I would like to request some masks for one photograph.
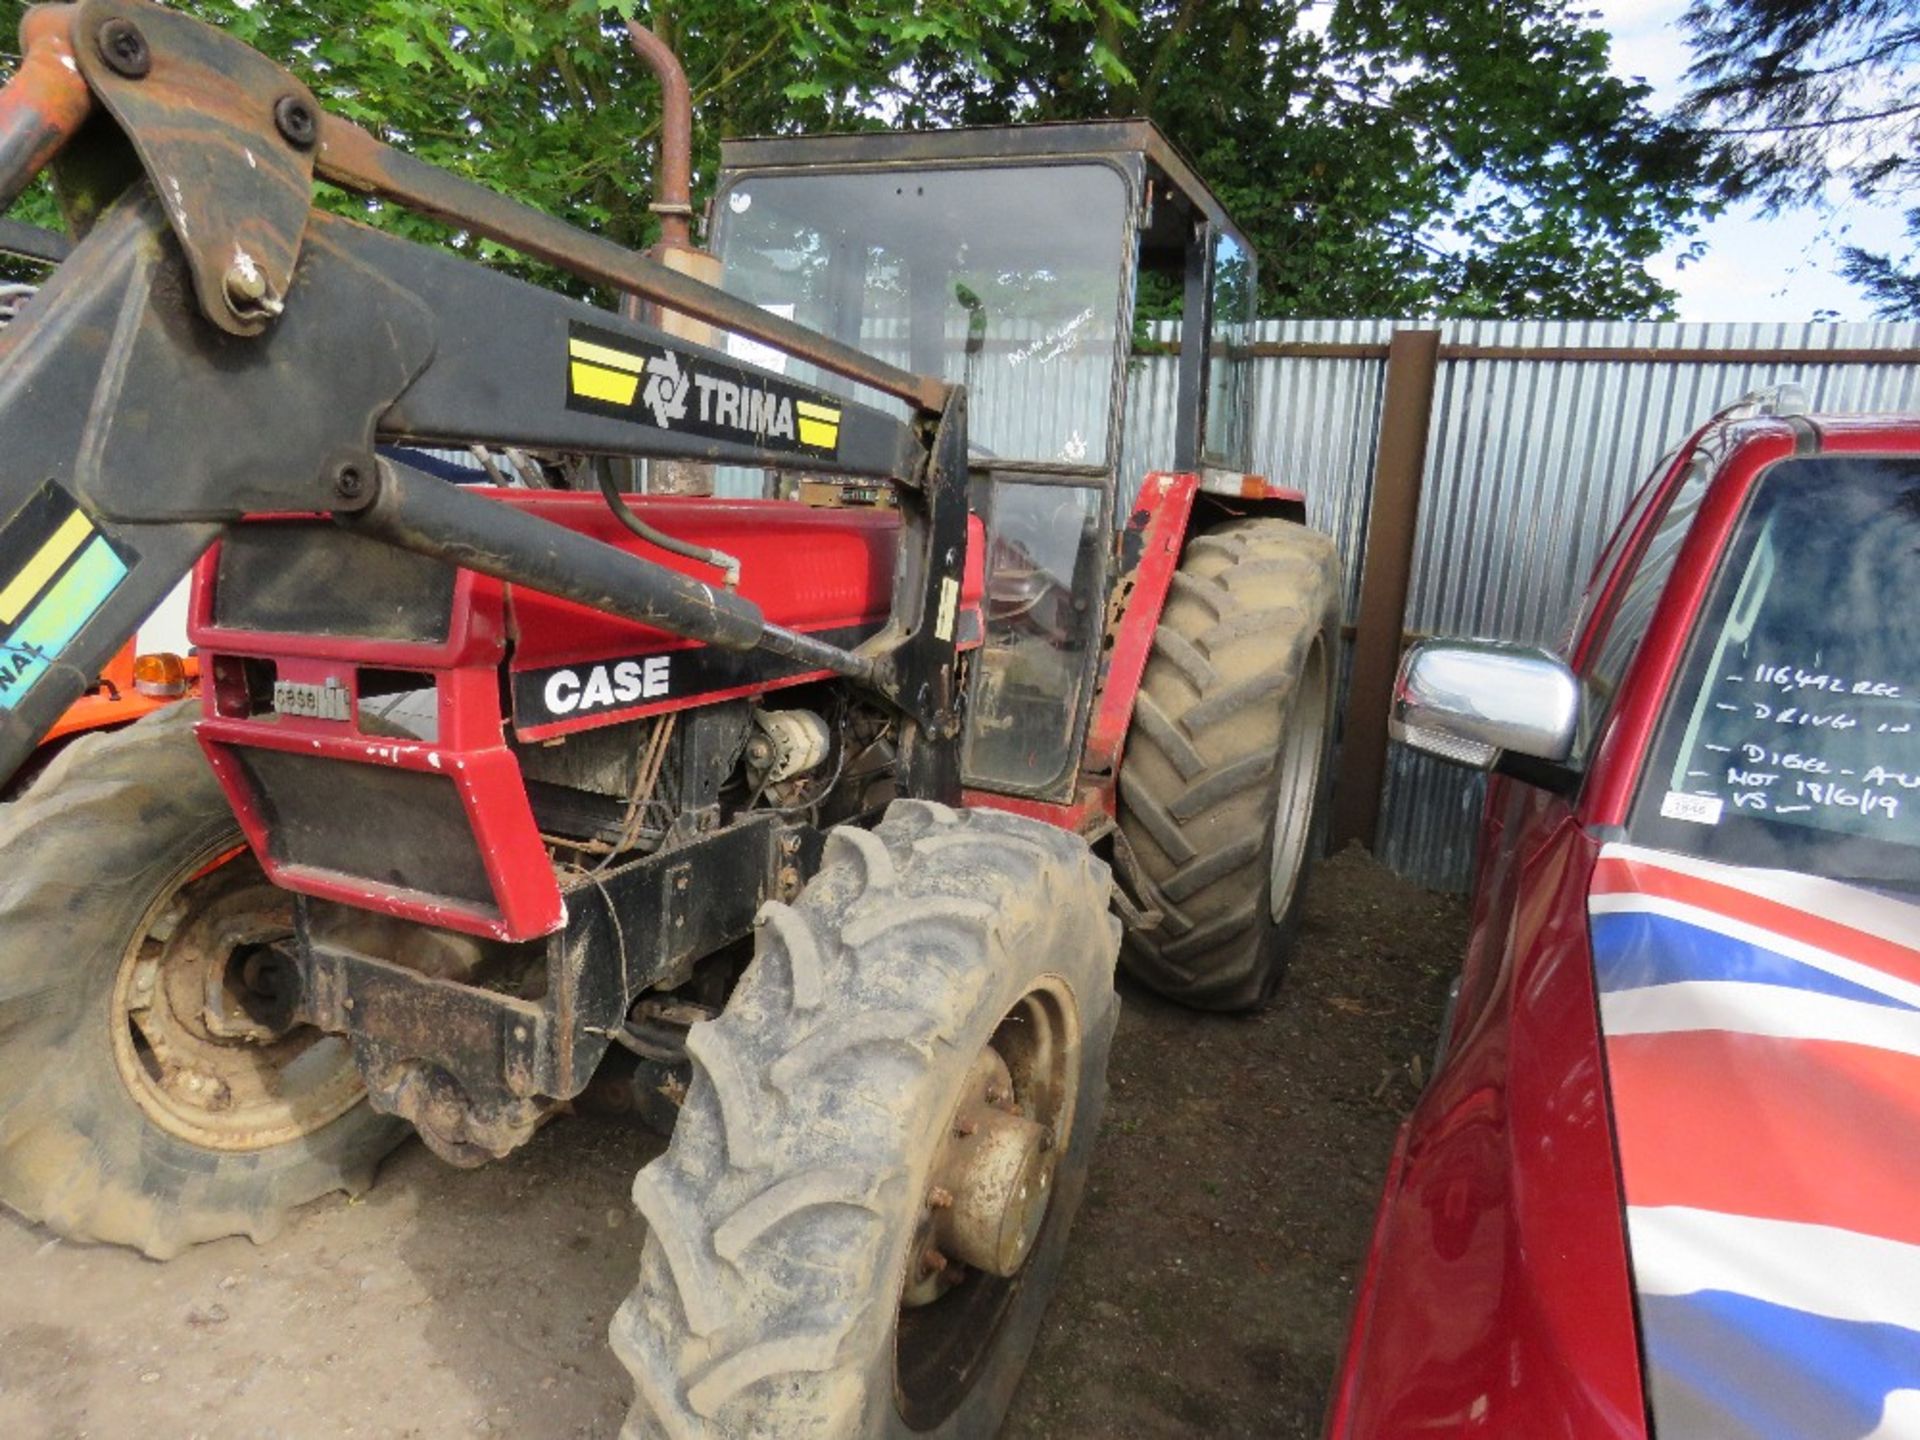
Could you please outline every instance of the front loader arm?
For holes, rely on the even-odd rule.
[[[324,513],[384,541],[718,646],[767,649],[864,681],[903,715],[902,786],[909,793],[951,798],[958,792],[952,606],[966,557],[964,394],[903,371],[397,152],[329,114],[288,73],[221,32],[141,0],[86,0],[29,11],[22,70],[0,95],[0,199],[13,199],[49,161],[79,244],[0,342],[0,770],[7,773],[225,526],[257,512]],[[903,517],[892,622],[856,653],[769,624],[751,602],[375,456],[387,439],[491,443],[864,475],[895,483]],[[906,421],[467,262],[312,209],[314,175],[412,206],[583,275],[775,346],[908,404]]]

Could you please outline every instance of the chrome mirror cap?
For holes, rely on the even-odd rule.
[[[1392,739],[1444,760],[1484,770],[1492,768],[1504,751],[1558,764],[1572,753],[1580,711],[1580,686],[1568,666],[1550,650],[1505,642],[1477,640],[1428,640],[1415,643],[1403,658],[1395,685],[1388,725]]]

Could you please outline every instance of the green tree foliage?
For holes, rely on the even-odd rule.
[[[696,202],[711,185],[723,135],[1150,114],[1195,158],[1254,241],[1261,262],[1263,311],[1288,314],[1637,315],[1660,312],[1670,298],[1643,263],[1694,222],[1706,164],[1700,145],[1647,111],[1644,89],[1608,76],[1605,37],[1559,0],[781,0],[462,0],[433,6],[416,0],[179,0],[182,8],[229,29],[306,77],[327,105],[419,156],[630,244],[646,244],[658,88],[626,47],[620,25],[637,12],[681,51],[696,97]],[[515,265],[476,237],[445,237],[431,222],[371,208],[376,223]],[[16,29],[20,0],[0,0],[0,34]],[[336,195],[328,203],[360,213],[365,203]]]
[[[931,67],[923,108],[938,121],[1150,114],[1192,155],[1254,241],[1261,263],[1263,313],[1325,316],[1398,314],[1612,316],[1660,313],[1672,298],[1643,265],[1698,218],[1700,188],[1711,180],[1702,144],[1649,112],[1646,88],[1609,75],[1606,35],[1556,0],[1143,0],[1133,20],[1032,15],[996,43],[995,68],[982,75],[955,64]]]
[[[1836,184],[1865,199],[1911,196],[1920,188],[1920,11],[1911,0],[1695,0],[1685,17],[1696,59],[1688,75],[1694,86],[1686,108],[1720,144],[1732,170],[1730,194],[1754,196],[1773,211],[1795,203],[1825,207]],[[1910,254],[1901,256],[1842,247],[1842,272],[1870,294],[1886,318],[1920,318],[1920,206],[1906,212]]]
[[[659,85],[628,47],[623,23],[637,15],[675,45],[689,76],[696,109],[696,176],[702,191],[711,184],[721,136],[868,125],[898,103],[907,67],[923,46],[936,43],[966,64],[984,57],[985,37],[1037,7],[1026,0],[659,0],[647,6],[628,0],[270,0],[177,0],[177,7],[231,32],[302,76],[326,106],[412,154],[628,244],[650,244],[658,225],[648,211],[659,111]],[[447,239],[432,221],[371,206],[375,222],[418,239]],[[1118,0],[1040,0],[1037,9],[1092,16]],[[17,35],[23,0],[0,0],[0,37]],[[457,248],[521,266],[475,237],[450,237]],[[333,195],[326,203],[357,213],[370,207]],[[31,219],[51,220],[51,199],[43,194]]]

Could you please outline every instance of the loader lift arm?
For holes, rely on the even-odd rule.
[[[24,64],[0,94],[0,209],[49,166],[77,243],[26,315],[0,338],[0,774],[18,762],[149,611],[228,525],[254,513],[322,513],[384,542],[719,647],[767,650],[862,682],[900,713],[902,793],[956,800],[958,722],[952,606],[966,559],[964,390],[905,371],[394,150],[321,108],[291,74],[221,31],[143,0],[36,5],[22,24]],[[384,441],[498,444],[855,475],[891,481],[901,500],[900,548],[889,623],[854,652],[768,622],[752,602],[375,455]],[[782,350],[910,407],[906,420],[312,207],[314,178],[413,209],[581,276]]]

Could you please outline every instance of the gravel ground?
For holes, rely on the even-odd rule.
[[[663,1142],[625,1120],[579,1116],[550,1126],[511,1159],[474,1173],[448,1169],[413,1142],[397,1153],[363,1201],[329,1198],[301,1211],[271,1245],[220,1241],[162,1266],[118,1250],[72,1246],[0,1213],[0,1435],[15,1440],[319,1437],[604,1436],[615,1432],[626,1405],[626,1378],[603,1343],[606,1322],[634,1278],[644,1231],[626,1199],[632,1174]],[[1126,986],[1107,1121],[1064,1280],[1008,1424],[1010,1440],[1315,1435],[1395,1124],[1419,1091],[1445,992],[1465,943],[1465,906],[1412,888],[1352,850],[1320,869],[1295,970],[1279,1004],[1251,1020],[1194,1016]]]

